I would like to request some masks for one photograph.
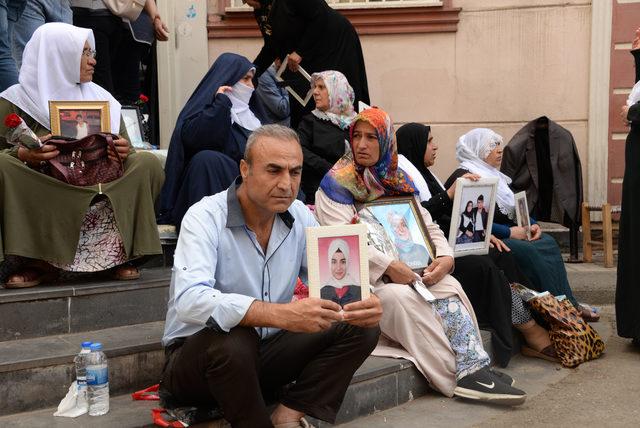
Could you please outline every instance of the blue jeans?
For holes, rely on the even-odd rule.
[[[0,92],[12,85],[18,83],[18,73],[15,61],[12,56],[11,47],[11,35],[14,24],[18,19],[24,8],[27,0],[0,0]]]
[[[21,16],[13,29],[13,37],[12,50],[13,56],[19,69],[22,59],[22,54],[25,46],[37,28],[42,25],[49,22],[62,22],[72,24],[73,17],[70,5],[70,0],[29,0]]]

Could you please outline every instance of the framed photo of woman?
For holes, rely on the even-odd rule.
[[[525,191],[516,193],[514,196],[515,200],[517,226],[525,228],[527,234],[527,238],[531,241],[531,226],[526,193]]]
[[[456,182],[456,190],[453,205],[449,236],[449,243],[454,250],[454,257],[458,257],[473,254],[487,254],[489,250],[497,187],[498,182],[497,178],[486,178],[475,181],[459,177]]]
[[[391,253],[384,251],[389,255],[405,263],[413,270],[422,274],[423,270],[428,266],[435,257],[435,249],[414,197],[410,196],[403,196],[399,197],[384,197],[366,204],[362,212],[361,219],[373,218],[381,225],[394,248]]]
[[[101,132],[111,133],[110,110],[108,101],[49,101],[50,119],[50,128],[53,135],[62,136],[78,139],[84,138],[89,135]]]
[[[349,303],[365,299],[370,296],[367,243],[367,229],[365,225],[359,224],[355,225],[312,227],[306,229],[308,273],[309,281],[309,296],[333,301],[343,306]]]

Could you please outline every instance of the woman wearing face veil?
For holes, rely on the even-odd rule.
[[[330,245],[328,251],[328,260],[331,274],[329,279],[329,283],[321,288],[321,299],[331,300],[343,306],[347,304],[361,299],[361,291],[358,280],[354,279],[349,270],[349,245],[342,239],[334,239]]]
[[[255,96],[252,80],[256,68],[247,58],[231,53],[224,53],[214,63],[186,103],[178,118],[172,137],[165,168],[166,174],[166,181],[161,193],[160,215],[157,223],[179,225],[188,208],[202,198],[225,190],[239,174],[238,164],[243,155],[247,139],[251,132],[260,126],[263,112]]]

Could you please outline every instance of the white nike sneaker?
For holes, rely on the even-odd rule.
[[[502,405],[521,405],[526,399],[526,393],[503,382],[499,377],[492,373],[488,367],[485,367],[458,380],[457,385],[454,391],[454,395],[459,397]]]

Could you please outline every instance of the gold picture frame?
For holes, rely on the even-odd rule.
[[[360,211],[361,219],[375,219],[384,230],[388,239],[395,247],[394,251],[390,255],[395,258],[396,253],[399,260],[404,262],[413,270],[421,275],[423,270],[436,258],[435,247],[415,199],[413,196],[394,196],[380,198],[374,201],[366,203]],[[408,250],[405,246],[401,248],[394,230],[398,229],[391,222],[397,218],[403,220],[404,230],[411,239],[406,242],[411,242],[414,246]]]
[[[49,101],[50,123],[50,130],[53,135],[74,138],[79,138],[100,132],[110,133],[111,129],[110,106],[108,101]]]
[[[331,300],[343,306],[354,301],[365,300],[370,296],[369,273],[369,261],[367,241],[367,227],[362,224],[349,225],[312,227],[306,228],[308,277],[309,296]],[[334,259],[333,255],[340,256]]]

